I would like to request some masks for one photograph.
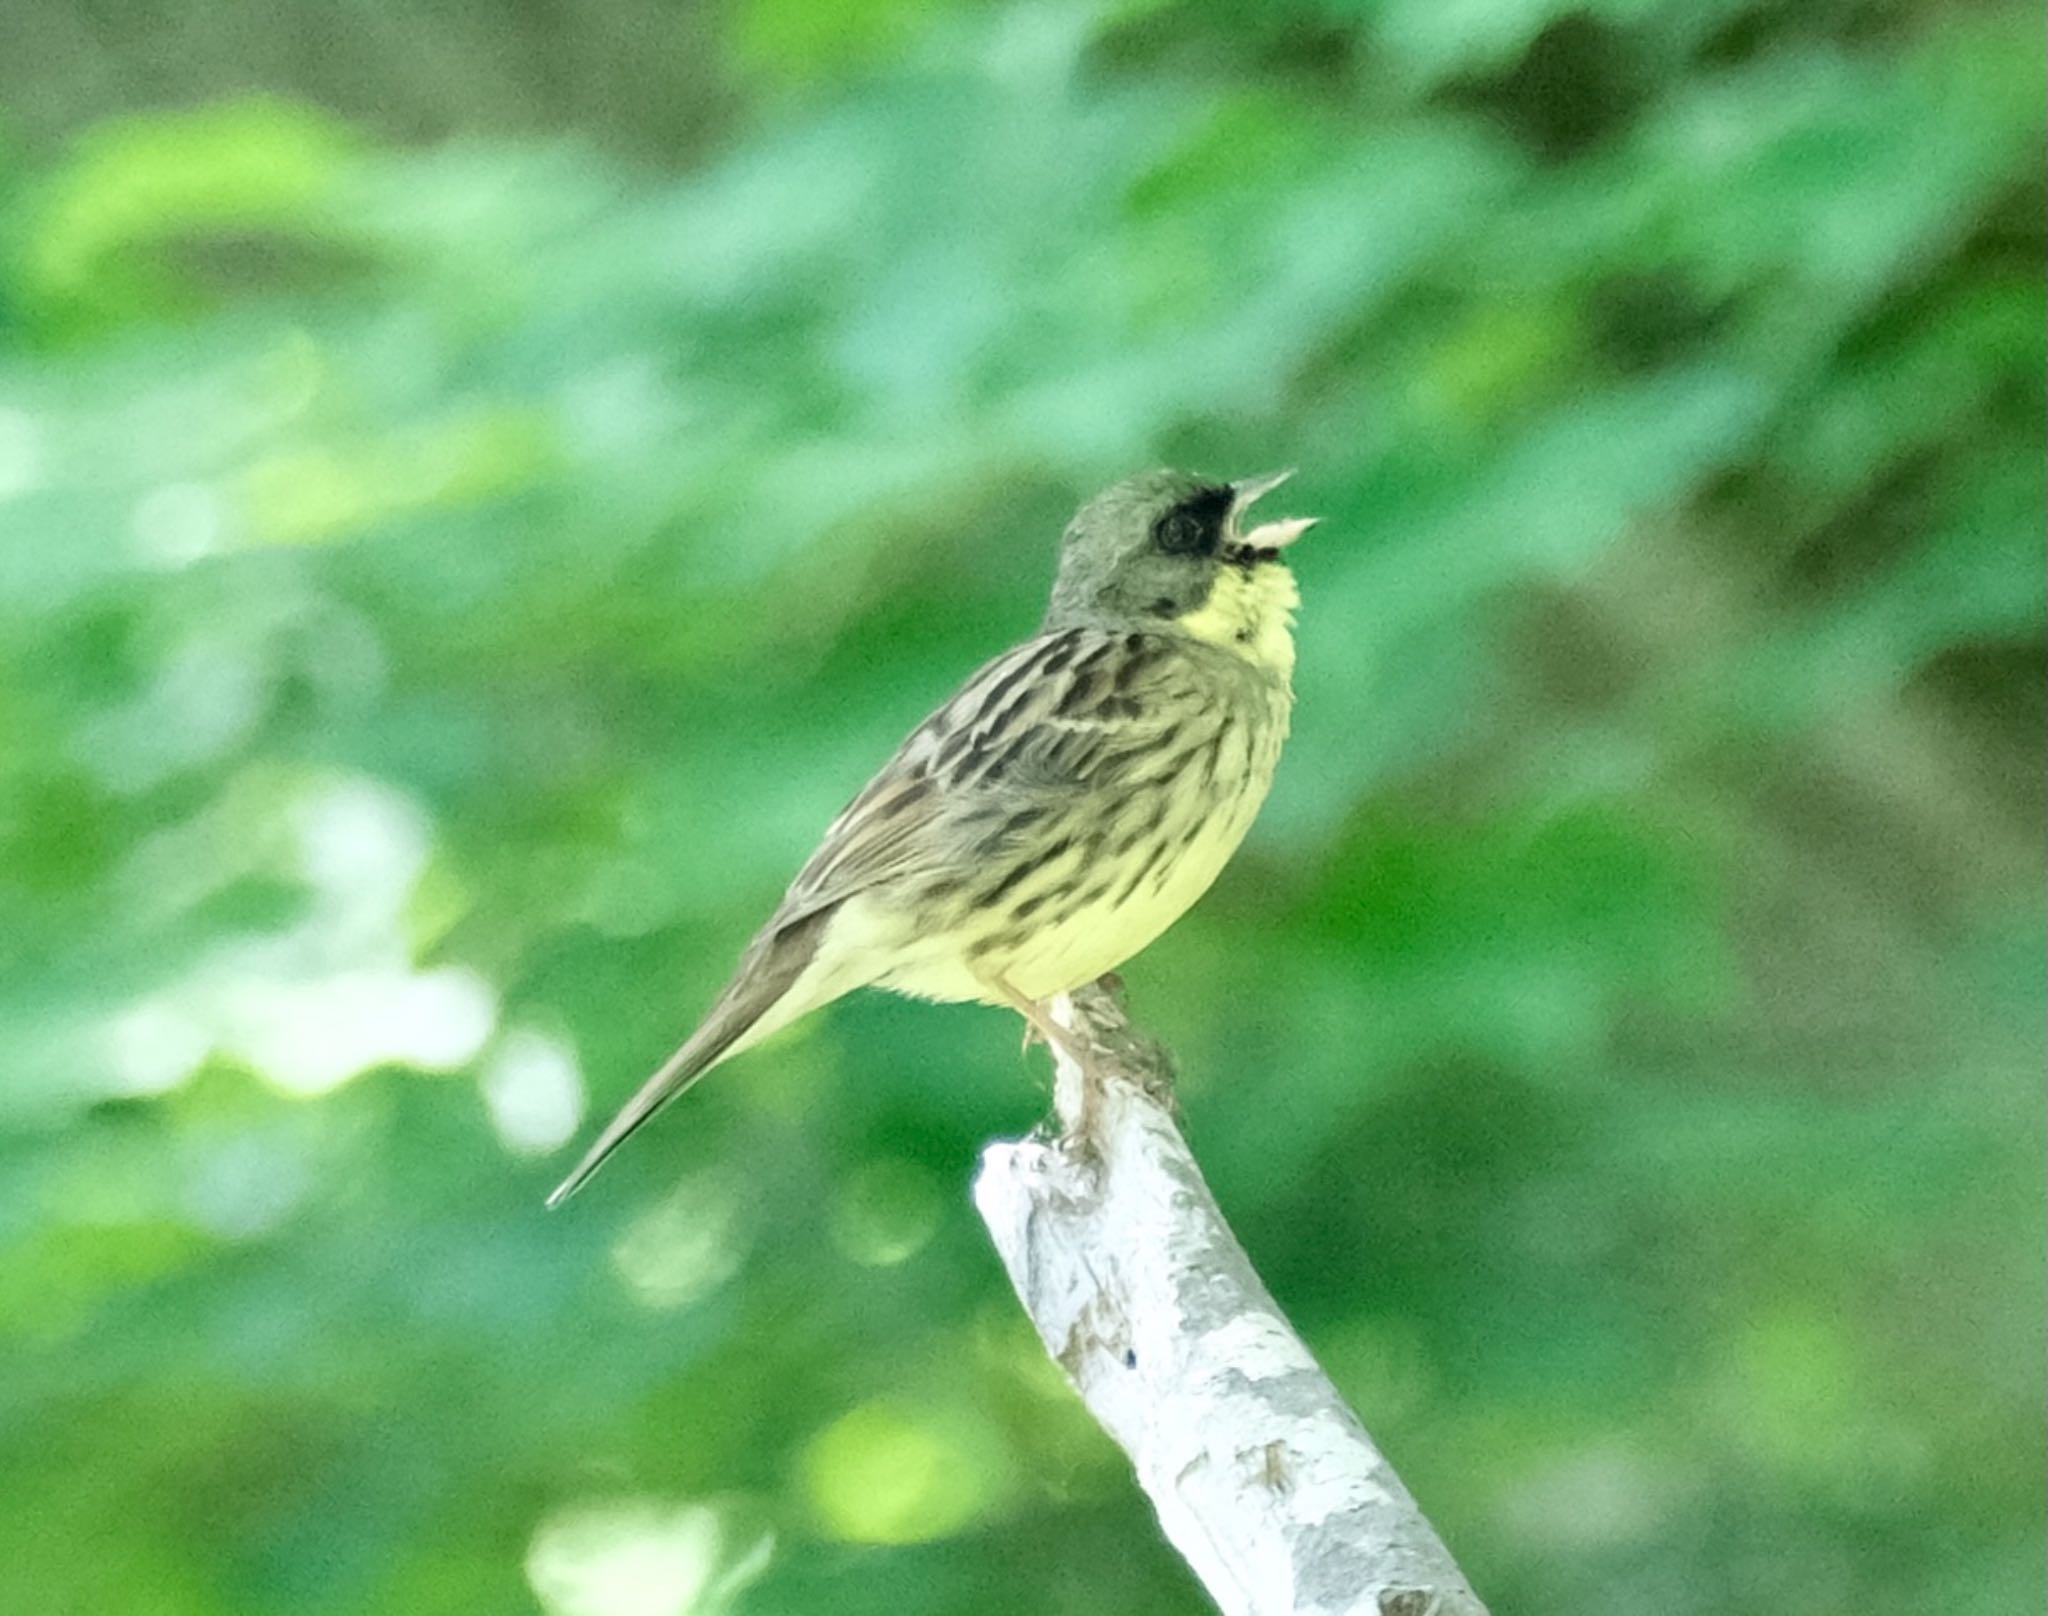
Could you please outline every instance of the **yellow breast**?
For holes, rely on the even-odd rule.
[[[1248,569],[1228,564],[1220,568],[1208,600],[1202,606],[1178,619],[1179,626],[1193,637],[1230,651],[1258,668],[1277,674],[1283,681],[1290,680],[1295,661],[1292,626],[1300,601],[1296,579],[1288,568],[1276,562],[1264,562]]]

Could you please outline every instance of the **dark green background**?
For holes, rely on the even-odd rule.
[[[719,1074],[560,1216],[538,1210],[567,1149],[679,1039],[830,814],[962,673],[1037,621],[1059,524],[1086,492],[1161,460],[1230,476],[1298,463],[1290,508],[1327,518],[1303,549],[1299,728],[1265,819],[1210,900],[1126,972],[1139,1018],[1181,1053],[1189,1132],[1252,1256],[1498,1611],[2006,1616],[2042,1605],[2043,30],[2033,5],[1749,0],[913,5],[908,0],[100,7],[55,0],[8,11],[0,93],[0,1604],[35,1612],[637,1615],[1199,1611],[1203,1600],[1019,1318],[965,1195],[979,1147],[1042,1114],[1045,1071],[1004,1014],[858,998]]]

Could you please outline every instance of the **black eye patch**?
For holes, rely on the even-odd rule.
[[[1219,549],[1232,498],[1229,488],[1203,488],[1183,499],[1156,520],[1153,527],[1154,543],[1165,553],[1178,555],[1212,555]]]

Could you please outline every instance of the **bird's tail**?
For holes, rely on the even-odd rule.
[[[830,909],[812,912],[779,926],[772,922],[750,947],[736,975],[692,1036],[647,1080],[605,1128],[571,1172],[548,1196],[546,1206],[553,1209],[577,1192],[632,1134],[724,1059],[755,1043],[845,989],[794,991],[815,958]]]
[[[719,1027],[709,1021],[655,1072],[615,1116],[570,1173],[549,1195],[545,1204],[549,1209],[560,1205],[584,1185],[627,1138],[706,1073],[729,1051],[743,1029]]]

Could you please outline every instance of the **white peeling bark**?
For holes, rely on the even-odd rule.
[[[1095,1082],[1061,1057],[1054,1102],[1066,1135],[1092,1138],[1093,1152],[1038,1139],[989,1146],[974,1188],[975,1199],[1024,1307],[1092,1413],[1128,1454],[1169,1538],[1227,1616],[1486,1616],[1485,1610],[1399,1478],[1274,1304],[1224,1220],[1169,1110],[1170,1069],[1163,1051],[1133,1031],[1112,993],[1097,985],[1055,1003],[1052,1017],[1086,1058]]]

